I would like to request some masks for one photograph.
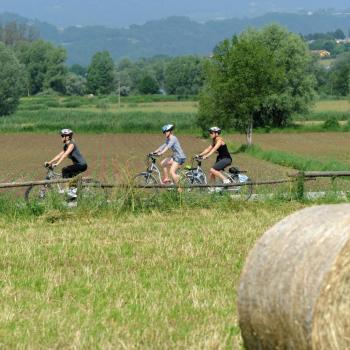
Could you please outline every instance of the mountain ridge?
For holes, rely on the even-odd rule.
[[[270,13],[259,17],[242,19],[236,18],[199,23],[183,16],[174,16],[163,19],[150,21],[142,25],[132,25],[127,28],[112,28],[104,26],[72,26],[60,30],[54,25],[36,20],[32,20],[13,14],[0,14],[0,24],[15,21],[34,25],[39,31],[42,38],[67,49],[69,64],[76,63],[87,65],[95,52],[104,50],[108,50],[116,60],[126,57],[133,59],[158,55],[178,56],[192,54],[209,55],[218,42],[251,27],[260,28],[270,23],[279,23],[293,32],[304,34],[333,31],[339,28],[348,34],[350,30],[350,14],[334,15],[327,13],[319,13],[311,15],[306,14]]]

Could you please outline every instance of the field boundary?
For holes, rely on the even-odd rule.
[[[350,164],[346,164],[335,160],[331,160],[324,162],[311,158],[305,157],[295,154],[281,151],[271,150],[267,151],[262,149],[260,146],[254,145],[247,147],[247,145],[241,145],[235,153],[244,153],[256,158],[270,162],[279,165],[296,169],[302,171],[346,171],[346,169],[350,169]]]

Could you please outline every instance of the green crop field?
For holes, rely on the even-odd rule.
[[[196,122],[198,107],[198,101],[188,100],[177,101],[176,97],[158,96],[154,97],[150,96],[121,98],[120,106],[117,97],[96,98],[78,97],[29,97],[22,99],[18,110],[14,115],[4,118],[0,118],[0,132],[53,132],[60,128],[63,124],[79,132],[101,133],[110,132],[124,133],[129,132],[158,132],[161,125],[170,122],[175,123],[178,127],[178,132],[183,133],[201,134]],[[309,114],[295,116],[294,120],[298,127],[286,128],[283,132],[290,132],[297,131],[301,132],[310,131],[325,131],[322,126],[323,122],[332,117],[341,121],[343,129],[349,127],[347,121],[350,116],[350,104],[348,100],[322,100],[316,102]]]

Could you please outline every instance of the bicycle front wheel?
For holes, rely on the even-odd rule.
[[[154,175],[146,173],[140,173],[134,177],[134,185],[138,187],[143,187],[157,185],[159,184],[157,180]]]
[[[190,186],[191,187],[187,188],[188,192],[204,192],[208,189],[204,187],[196,187],[196,185],[206,185],[206,181],[204,177],[205,176],[199,175],[201,176],[196,176],[192,174],[188,173],[190,174],[186,174],[186,184]]]

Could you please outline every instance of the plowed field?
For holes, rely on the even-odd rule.
[[[133,174],[145,169],[145,155],[158,147],[164,140],[162,135],[127,134],[103,135],[77,135],[76,140],[89,165],[88,174],[105,181],[120,180],[125,173]],[[9,135],[0,135],[2,150],[0,154],[0,182],[41,179],[45,176],[44,162],[53,158],[55,154],[59,153],[62,147],[60,136],[33,134],[17,134]],[[255,179],[274,178],[284,176],[289,169],[271,164],[267,162],[254,159],[246,155],[236,155],[234,159],[234,164],[247,171]],[[193,154],[199,153],[208,145],[208,141],[192,136],[179,136],[180,141],[189,160]],[[214,162],[215,158],[213,155],[203,166],[207,169]]]
[[[124,176],[132,176],[145,169],[146,154],[157,148],[165,139],[160,135],[132,134],[104,134],[90,135],[77,135],[76,140],[81,151],[87,160],[89,168],[85,174],[106,182],[124,182]],[[39,180],[44,179],[46,172],[43,166],[44,162],[53,158],[62,148],[60,136],[37,134],[6,134],[0,136],[1,147],[0,160],[0,182]],[[284,134],[282,138],[274,134],[269,135],[256,135],[255,141],[265,148],[272,148],[290,151],[298,150],[303,154],[309,154],[317,156],[317,137],[311,138],[304,135],[294,135]],[[292,169],[277,165],[243,154],[233,155],[233,164],[247,171],[252,180],[283,179]],[[201,151],[208,145],[209,141],[198,137],[180,135],[179,139],[190,162],[191,156]],[[321,190],[329,187],[330,181],[326,179],[306,184],[307,188]],[[255,188],[254,191],[274,191],[279,188],[290,189],[289,185],[264,188]],[[206,171],[215,160],[215,156],[204,162],[203,166]],[[322,155],[322,149],[327,149],[327,144],[321,143],[319,150]],[[341,149],[340,145],[331,147],[336,154],[336,148]],[[304,146],[304,152],[302,144],[306,144],[312,140],[312,145]],[[237,143],[238,134],[232,137]],[[321,134],[324,138],[330,136],[327,134]],[[347,188],[350,181],[346,181]],[[69,160],[64,163],[69,165]]]

